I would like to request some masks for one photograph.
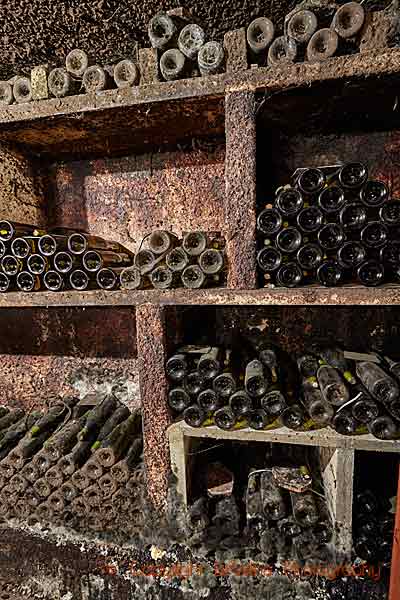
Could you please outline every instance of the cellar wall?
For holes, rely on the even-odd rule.
[[[52,197],[49,207],[49,220],[54,225],[83,228],[91,233],[117,240],[134,251],[138,249],[143,236],[158,228],[171,230],[178,234],[191,230],[222,231],[226,229],[223,211],[225,192],[225,147],[223,142],[194,141],[187,148],[119,158],[106,158],[53,164],[49,170],[52,186]]]
[[[137,358],[135,310],[126,308],[100,309],[59,308],[55,309],[5,309],[0,312],[0,327],[3,333],[0,342],[0,367],[2,375],[2,404],[28,408],[45,406],[53,396],[64,396],[75,393],[81,398],[88,392],[109,391],[112,385],[118,385],[118,397],[131,408],[140,405]]]

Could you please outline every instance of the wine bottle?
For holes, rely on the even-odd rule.
[[[100,289],[107,290],[111,290],[117,287],[119,282],[119,276],[120,270],[113,270],[109,268],[101,268],[96,274],[96,281]]]
[[[281,215],[287,218],[296,216],[304,206],[304,201],[301,193],[298,189],[294,188],[287,187],[280,190],[276,198],[275,203],[275,208],[279,211]]]
[[[299,44],[304,44],[308,42],[317,30],[318,24],[316,15],[312,11],[304,9],[306,10],[297,10],[289,20],[287,23],[287,35]]]
[[[297,404],[292,404],[285,409],[280,416],[280,420],[284,426],[294,431],[302,429],[307,420],[306,415],[302,407]]]
[[[149,277],[152,284],[154,288],[163,290],[168,289],[173,287],[174,279],[174,275],[172,271],[165,266],[159,265],[150,273]]]
[[[171,81],[179,79],[184,77],[186,68],[186,59],[183,53],[179,50],[175,48],[170,48],[163,53],[160,59],[160,71],[163,78],[167,81]]]
[[[148,25],[148,33],[150,42],[153,48],[160,50],[164,50],[172,44],[176,38],[178,30],[177,23],[172,17],[163,12],[158,12],[150,21]]]
[[[45,234],[44,230],[34,225],[23,224],[9,221],[2,220],[0,223],[0,240],[5,241],[9,241],[15,237],[31,236],[36,237]]]
[[[260,398],[264,396],[271,382],[270,376],[263,367],[262,363],[258,360],[253,360],[247,364],[245,372],[245,388],[248,394],[253,398]]]
[[[7,275],[2,272],[0,272],[0,293],[3,293],[9,290],[10,288],[11,283],[10,280]]]
[[[20,76],[15,79],[13,86],[13,92],[14,98],[17,103],[24,103],[31,102],[33,98],[32,97],[32,88],[31,81],[29,77],[24,77]]]
[[[346,403],[347,403],[350,398],[348,387],[337,369],[329,365],[323,365],[318,369],[317,376],[318,382],[323,396],[328,403],[334,406],[341,406]]]
[[[43,282],[46,288],[50,291],[55,291],[53,292],[59,291],[64,287],[64,281],[62,277],[58,272],[53,270],[49,270],[44,274],[43,278]]]
[[[368,207],[373,208],[381,207],[386,201],[389,195],[389,191],[385,183],[381,181],[377,180],[368,180],[365,184],[360,191],[360,198],[363,203]]]
[[[73,267],[77,268],[79,266],[79,262],[67,252],[62,251],[58,252],[54,255],[53,262],[55,270],[63,274],[69,273],[73,268]]]
[[[140,76],[138,67],[134,61],[130,59],[123,59],[117,63],[114,67],[113,75],[114,81],[118,88],[123,88],[132,87],[138,84]]]
[[[13,87],[8,81],[0,81],[0,104],[4,106],[6,106],[12,104],[14,100]]]
[[[340,184],[345,188],[353,190],[359,188],[363,185],[366,180],[368,176],[368,171],[367,167],[363,163],[351,162],[352,163],[347,163],[341,167],[338,176]]]
[[[386,414],[377,417],[371,421],[368,425],[368,429],[371,434],[378,439],[383,440],[394,440],[400,438],[400,429],[398,425],[393,418]]]
[[[276,209],[272,208],[266,208],[258,215],[257,222],[257,226],[259,231],[269,236],[276,234],[281,228],[283,222],[282,217]]]
[[[185,288],[194,289],[198,289],[205,286],[204,285],[206,282],[206,276],[198,265],[188,265],[184,270],[181,276],[181,280]]]
[[[199,69],[202,76],[207,76],[216,74],[224,71],[225,55],[224,47],[218,41],[209,41],[202,46],[198,53],[197,57]]]
[[[197,428],[202,427],[206,420],[207,414],[197,405],[191,405],[184,410],[183,414],[183,418],[186,424],[192,427]]]
[[[366,251],[364,247],[360,242],[354,241],[348,241],[343,244],[338,250],[337,255],[337,260],[340,266],[346,269],[352,269],[358,266],[363,263],[366,257]]]
[[[365,286],[377,286],[383,283],[385,277],[385,273],[383,265],[377,261],[373,260],[368,260],[360,265],[357,270],[357,277],[360,283]]]
[[[127,266],[132,263],[132,259],[129,254],[112,252],[113,251],[105,251],[99,252],[94,250],[90,250],[84,253],[82,260],[83,265],[86,270],[91,273],[95,273],[104,267],[118,267]]]
[[[224,372],[219,375],[214,379],[213,384],[213,388],[217,395],[227,401],[233,394],[236,390],[236,382],[230,370],[230,366],[229,361],[224,368]]]
[[[279,267],[276,277],[276,281],[279,286],[292,288],[291,287],[299,286],[303,278],[303,274],[299,266],[294,262],[287,262]]]
[[[361,233],[361,240],[363,244],[369,248],[379,248],[384,245],[387,241],[388,237],[388,232],[387,228],[384,224],[377,221],[371,221],[364,227]]]
[[[325,184],[326,178],[324,173],[321,169],[312,167],[308,168],[299,169],[296,178],[295,184],[304,194],[308,195],[312,195],[320,192]]]
[[[400,199],[393,199],[388,201],[380,208],[379,215],[380,219],[385,225],[390,226],[400,226]]]
[[[325,363],[330,366],[338,370],[342,376],[344,380],[348,382],[351,386],[355,386],[358,383],[352,371],[351,364],[346,358],[344,352],[340,347],[334,346],[319,346],[317,351],[322,360],[321,364]]]
[[[302,209],[297,217],[297,222],[298,226],[302,232],[306,234],[313,233],[319,230],[323,222],[324,217],[322,211],[316,206],[312,205]]]
[[[323,285],[327,287],[331,287],[336,286],[340,284],[343,278],[344,274],[343,270],[339,264],[334,261],[327,260],[321,264],[317,271],[317,278],[319,282]]]
[[[367,221],[367,211],[365,207],[361,204],[356,202],[352,202],[345,205],[343,209],[341,210],[339,219],[342,226],[345,232],[352,232],[360,230],[364,227]]]
[[[155,267],[156,263],[156,258],[153,252],[146,249],[142,249],[135,255],[134,260],[134,264],[137,269],[139,269],[141,275],[148,274]]]
[[[307,243],[300,248],[297,254],[297,261],[302,269],[306,271],[311,271],[319,267],[323,260],[323,253],[320,247],[316,244],[311,243]]]
[[[354,400],[356,401],[351,405],[353,417],[360,423],[365,424],[369,423],[374,419],[378,417],[380,410],[378,405],[368,393],[360,384],[353,389],[353,393],[355,392]]]
[[[121,288],[128,290],[138,289],[144,286],[144,282],[139,268],[134,266],[128,267],[123,269],[120,274],[120,280]]]
[[[21,238],[16,238],[12,241],[11,246],[11,251],[13,255],[18,259],[23,260],[28,256],[30,252],[34,252],[35,248],[33,241],[33,238],[23,238],[19,237]]]
[[[88,93],[94,93],[99,92],[112,87],[112,77],[106,69],[99,65],[91,65],[84,72],[82,80],[82,84],[87,94]]]
[[[188,256],[185,251],[182,247],[176,247],[168,252],[165,258],[166,265],[170,270],[174,272],[178,272],[183,271],[188,264],[189,260]]]
[[[276,238],[276,244],[279,250],[280,250],[284,253],[291,253],[296,252],[299,248],[302,242],[302,236],[299,230],[294,227],[290,226],[281,230],[278,234]]]
[[[52,96],[57,97],[62,97],[71,96],[78,92],[80,85],[80,81],[73,78],[69,72],[65,68],[60,67],[52,69],[49,73],[47,82],[49,91]]]
[[[246,35],[247,43],[252,55],[258,57],[266,55],[267,50],[274,38],[275,34],[275,27],[271,20],[265,17],[258,17],[251,22],[247,28]]]
[[[61,251],[67,249],[67,237],[59,235],[51,235],[47,234],[38,238],[37,242],[38,250],[42,255],[48,258],[56,254],[57,250]]]
[[[88,289],[90,282],[88,275],[82,270],[76,269],[71,272],[69,276],[69,281],[71,286],[74,290],[81,291]]]
[[[308,380],[311,378],[316,378],[318,370],[320,366],[318,358],[313,354],[304,354],[297,359],[297,363],[298,367],[300,373],[303,378]]]
[[[175,235],[167,231],[163,230],[156,230],[151,233],[148,239],[148,243],[150,251],[157,256],[162,255],[172,249],[173,245],[177,243],[178,239]]]
[[[7,251],[6,246],[4,242],[0,240],[0,259],[5,255]]]
[[[206,389],[201,391],[198,396],[197,401],[200,407],[207,413],[213,413],[221,407],[221,401],[216,393],[213,389]]]
[[[191,372],[187,373],[184,379],[184,387],[188,394],[193,397],[197,397],[200,392],[205,388],[205,382],[202,376],[196,371]]]
[[[319,517],[315,500],[311,491],[304,492],[290,492],[293,515],[297,523],[303,527],[307,528],[316,524]]]
[[[282,262],[282,253],[278,249],[273,246],[268,246],[261,249],[257,254],[257,262],[262,271],[266,273],[270,273],[277,270],[280,266]]]
[[[49,267],[49,263],[47,259],[40,254],[31,254],[27,260],[27,267],[30,273],[34,275],[42,275]]]
[[[277,521],[287,516],[287,512],[282,489],[278,485],[275,481],[272,470],[267,470],[262,473],[260,479],[260,485],[262,505],[263,514],[267,520]]]
[[[284,395],[281,389],[277,386],[272,386],[262,398],[261,397],[260,403],[263,410],[274,420],[279,417],[288,406]]]
[[[127,249],[117,242],[106,240],[98,236],[75,232],[69,235],[67,242],[68,250],[75,255],[80,255],[89,250],[114,251],[112,252],[128,253]]]
[[[333,215],[341,210],[346,202],[345,195],[342,188],[337,185],[331,185],[324,188],[320,193],[318,199],[318,204],[322,211],[328,215]]]
[[[184,410],[190,406],[192,401],[189,395],[184,388],[174,388],[169,391],[168,398],[168,403],[171,408],[178,413],[182,413]]]
[[[247,421],[236,416],[230,407],[226,406],[217,410],[214,415],[215,424],[221,429],[228,431],[233,429],[240,428],[247,425]]]
[[[322,395],[321,391],[305,381],[302,386],[302,397],[303,403],[311,419],[316,423],[322,425],[327,425],[331,423],[334,415],[334,411],[331,404],[326,401]]]
[[[31,273],[27,271],[22,271],[18,273],[16,281],[18,289],[24,292],[29,292],[36,291],[40,290],[41,285],[39,277],[35,276]]]
[[[342,244],[344,242],[345,236],[343,228],[339,224],[335,223],[328,223],[322,227],[318,233],[318,241],[322,248],[329,252],[330,251],[337,250]]]
[[[363,362],[357,362],[356,367],[357,375],[370,394],[378,401],[386,404],[395,399],[399,396],[399,385],[395,379],[384,371],[380,366],[375,363],[365,361]]]
[[[209,248],[204,251],[198,258],[198,263],[202,271],[207,275],[214,275],[218,273],[223,269],[224,265],[224,257],[221,251],[214,248]]]
[[[198,256],[202,254],[205,250],[207,246],[207,240],[206,235],[202,232],[191,232],[184,235],[183,240],[182,246],[185,252],[190,256]]]
[[[89,59],[87,53],[80,49],[74,49],[67,54],[65,63],[67,71],[77,78],[81,78],[83,76],[89,65]]]
[[[385,355],[384,357],[383,355],[383,360],[389,371],[393,376],[394,377],[398,380],[400,379],[400,362],[392,359]]]
[[[230,397],[229,401],[229,405],[233,413],[238,417],[243,416],[247,416],[253,411],[254,407],[252,399],[246,391],[242,390],[238,390]]]
[[[365,18],[365,11],[363,6],[357,2],[351,1],[339,7],[334,16],[331,27],[340,37],[345,39],[352,38],[360,32],[364,24]]]
[[[332,420],[332,426],[336,432],[342,435],[353,435],[357,432],[358,424],[351,411],[351,409],[344,409],[338,411],[335,415]]]
[[[322,62],[334,56],[338,50],[339,40],[337,33],[329,28],[324,28],[317,31],[310,40],[307,47],[307,60],[310,62]]]
[[[5,255],[1,260],[1,267],[5,275],[11,277],[15,275],[22,270],[22,262],[18,259],[12,255]]]
[[[168,359],[166,365],[166,373],[169,380],[175,382],[179,382],[183,381],[188,372],[188,363],[186,354],[179,353],[175,354]]]
[[[201,377],[206,380],[213,380],[220,373],[221,367],[219,357],[220,352],[219,348],[213,347],[206,353],[201,355],[200,360],[199,358],[197,369]]]
[[[205,43],[206,37],[204,29],[198,25],[193,23],[190,23],[181,30],[178,40],[178,47],[179,49],[185,57],[191,60],[195,60],[200,50]]]
[[[285,36],[280,36],[275,39],[270,46],[268,52],[267,62],[270,67],[280,66],[286,63],[292,63],[296,60],[298,51],[296,42],[292,39],[288,38]]]

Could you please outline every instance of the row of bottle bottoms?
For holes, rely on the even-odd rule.
[[[297,367],[281,349],[270,346],[267,341],[258,340],[254,348],[253,359],[247,352],[224,350],[220,348],[183,347],[166,362],[166,373],[171,385],[168,397],[169,405],[176,415],[182,415],[187,424],[193,427],[200,427],[214,424],[225,430],[249,427],[259,431],[282,426],[295,430],[306,430],[320,427],[331,426],[342,435],[356,435],[370,432],[379,439],[398,439],[400,435],[400,363],[374,354],[369,354],[358,360],[350,361],[345,358],[343,351],[336,348],[320,348],[314,353],[301,356],[297,362]]]
[[[128,289],[142,289],[150,287],[161,289],[176,287],[198,288],[221,283],[225,262],[222,241],[217,242],[201,232],[192,232],[184,236],[182,240],[173,234],[165,231],[155,231],[148,237],[148,248],[141,249],[136,255],[119,243],[77,231],[61,228],[46,231],[35,226],[6,221],[0,221],[0,291],[5,292],[14,289],[29,292],[45,288],[51,291],[66,289],[84,290],[100,288],[106,290],[119,288]]]
[[[368,179],[368,167],[360,162],[325,167],[297,169],[293,175],[291,183],[277,189],[273,203],[267,205],[258,216],[257,223],[259,242],[257,261],[265,280],[286,287],[294,287],[303,283],[319,283],[329,287],[356,280],[363,285],[375,286],[386,281],[398,281],[400,276],[400,245],[398,241],[398,229],[400,225],[400,201],[392,197],[385,182],[375,179]]]
[[[59,523],[78,527],[87,522],[99,529],[122,515],[127,519],[131,511],[139,508],[135,490],[143,479],[143,473],[138,473],[143,448],[141,415],[139,411],[132,412],[111,393],[85,396],[82,400],[72,397],[54,399],[46,413],[35,410],[28,413],[21,409],[0,408],[0,514],[4,517],[34,518],[38,521]]]

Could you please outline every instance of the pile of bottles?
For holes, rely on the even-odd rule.
[[[351,355],[353,359],[346,358],[349,354],[336,347],[315,347],[312,352],[298,357],[297,364],[281,349],[268,343],[263,336],[242,337],[236,349],[198,346],[185,346],[178,349],[166,362],[166,375],[170,382],[168,402],[175,415],[181,415],[187,424],[193,427],[200,427],[214,424],[221,429],[228,430],[249,427],[256,430],[268,430],[283,426],[293,430],[305,431],[330,426],[341,435],[358,435],[370,433],[378,439],[399,439],[400,432],[400,363],[374,353],[363,355]]]
[[[391,562],[395,520],[390,504],[389,500],[382,491],[378,495],[369,489],[364,489],[357,493],[354,502],[353,542],[355,554],[370,564],[375,564],[380,563],[386,567],[390,567]]]
[[[339,7],[317,12],[300,6],[296,8],[286,16],[283,35],[277,36],[273,22],[265,17],[259,17],[252,21],[247,29],[247,43],[251,62],[262,65],[275,66],[281,66],[298,61],[319,62],[324,61],[339,53],[346,54],[357,51],[360,36],[365,20],[365,12],[363,6],[356,2],[348,2]]]
[[[277,189],[275,200],[258,215],[257,223],[260,248],[257,255],[257,261],[266,282],[285,287],[295,287],[304,284],[318,283],[328,287],[356,281],[365,286],[377,286],[385,282],[398,282],[400,278],[400,245],[398,239],[400,220],[400,200],[392,198],[386,182],[368,178],[367,166],[358,162],[326,167],[297,169],[293,175],[291,183]]]
[[[163,79],[168,81],[196,76],[206,76],[223,72],[225,68],[225,53],[224,46],[218,41],[207,41],[204,29],[190,19],[180,16],[159,12],[149,21],[148,32],[150,43],[159,53],[159,68]]]
[[[82,529],[88,528],[97,531],[113,530],[121,527],[133,530],[137,527],[141,502],[141,487],[144,481],[142,463],[142,424],[140,411],[131,411],[111,393],[85,396],[82,400],[72,397],[54,398],[46,412],[34,410],[28,413],[21,409],[10,409],[0,405],[0,514],[2,518],[15,518]]]
[[[181,287],[193,289],[222,286],[226,272],[225,242],[217,233],[191,232],[185,234],[182,239],[172,233],[162,230],[156,230],[142,240],[142,245],[134,257],[134,265],[123,270],[120,277],[122,289],[143,289],[152,287],[160,290]],[[141,247],[145,241],[147,247]]]
[[[270,560],[276,558],[280,561],[290,559],[295,559],[302,563],[311,560],[317,559],[323,562],[328,562],[332,551],[329,545],[333,536],[333,531],[324,496],[313,492],[314,487],[312,477],[306,467],[284,468],[289,477],[283,478],[275,477],[280,468],[268,468],[254,471],[249,474],[246,496],[247,529],[256,539],[265,559]],[[292,477],[296,478],[296,472],[301,473],[306,485],[299,487],[293,486]]]
[[[17,223],[9,221],[0,221],[0,292],[15,290],[30,292],[46,289],[55,292],[67,289],[82,290],[97,289],[110,290],[119,287],[119,278],[124,267],[133,264],[133,254],[119,243],[111,241],[79,231],[65,228],[56,228],[48,230],[39,226]]]

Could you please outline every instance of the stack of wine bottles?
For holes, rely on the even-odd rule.
[[[159,66],[162,77],[167,81],[196,76],[200,75],[205,76],[221,73],[225,67],[225,53],[223,45],[216,41],[207,41],[205,32],[203,28],[189,19],[178,16],[169,15],[163,12],[159,12],[149,21],[148,32],[150,43],[159,53]]]
[[[256,470],[249,475],[246,497],[246,506],[248,533],[258,533],[260,550],[268,561],[275,559],[281,560],[296,559],[300,562],[317,559],[327,563],[332,550],[328,547],[333,535],[333,529],[330,520],[324,496],[313,494],[313,480],[306,467],[290,468],[283,469],[289,474],[289,485],[275,476],[280,467]],[[297,487],[290,484],[291,472],[296,479],[296,472],[303,472],[307,480],[306,486]]]
[[[166,373],[171,385],[168,398],[170,408],[193,428],[214,424],[225,430],[249,427],[256,430],[271,429],[282,426],[295,430],[308,430],[329,426],[342,435],[357,435],[369,432],[379,439],[400,439],[400,363],[376,354],[363,355],[358,360],[350,360],[341,348],[316,346],[313,352],[299,356],[296,367],[291,358],[280,348],[271,345],[261,336],[255,335],[249,338],[243,338],[236,350],[201,346],[183,346],[166,362]]]
[[[15,289],[25,292],[29,292],[45,289],[56,292],[65,289],[72,289],[80,291],[99,288],[109,290],[119,286],[119,277],[124,267],[133,264],[133,254],[119,243],[78,231],[62,228],[47,230],[35,226],[0,220],[0,293]]]
[[[348,2],[337,9],[325,10],[319,14],[301,6],[297,7],[286,16],[283,35],[276,36],[275,27],[271,20],[265,17],[259,17],[252,21],[247,29],[247,39],[248,49],[251,61],[260,65],[279,66],[298,61],[321,62],[339,53],[344,54],[356,52],[359,44],[359,39],[365,20],[365,12],[362,5],[356,2]]]
[[[328,287],[356,281],[364,286],[377,286],[385,282],[396,282],[400,280],[400,245],[398,239],[400,220],[400,200],[392,197],[386,184],[382,181],[368,178],[368,168],[362,163],[348,163],[341,166],[296,169],[291,183],[277,189],[275,200],[260,213],[257,220],[260,248],[257,255],[257,261],[265,280],[278,286],[295,287],[304,284],[318,283]]]
[[[385,566],[390,566],[391,561],[395,521],[394,514],[390,512],[390,506],[389,499],[385,497],[385,491],[381,490],[378,497],[371,489],[364,489],[356,494],[354,508],[353,512],[354,516],[353,533],[354,549],[356,555],[371,564],[381,563]]]
[[[78,529],[87,528],[97,531],[117,530],[119,526],[133,530],[140,521],[141,491],[143,487],[142,448],[142,428],[140,411],[131,411],[119,402],[112,393],[108,395],[89,396],[78,402],[76,398],[56,398],[45,414],[37,411],[26,413],[20,409],[0,408],[0,515],[4,518],[16,518],[30,522],[54,523]]]
[[[226,272],[226,263],[224,251],[225,241],[217,234],[198,232],[191,232],[184,235],[182,239],[168,231],[156,230],[144,238],[147,243],[147,248],[140,247],[134,258],[134,265],[123,270],[120,277],[122,289],[141,289],[152,287],[160,290],[179,287],[189,288],[193,289],[223,285]]]

